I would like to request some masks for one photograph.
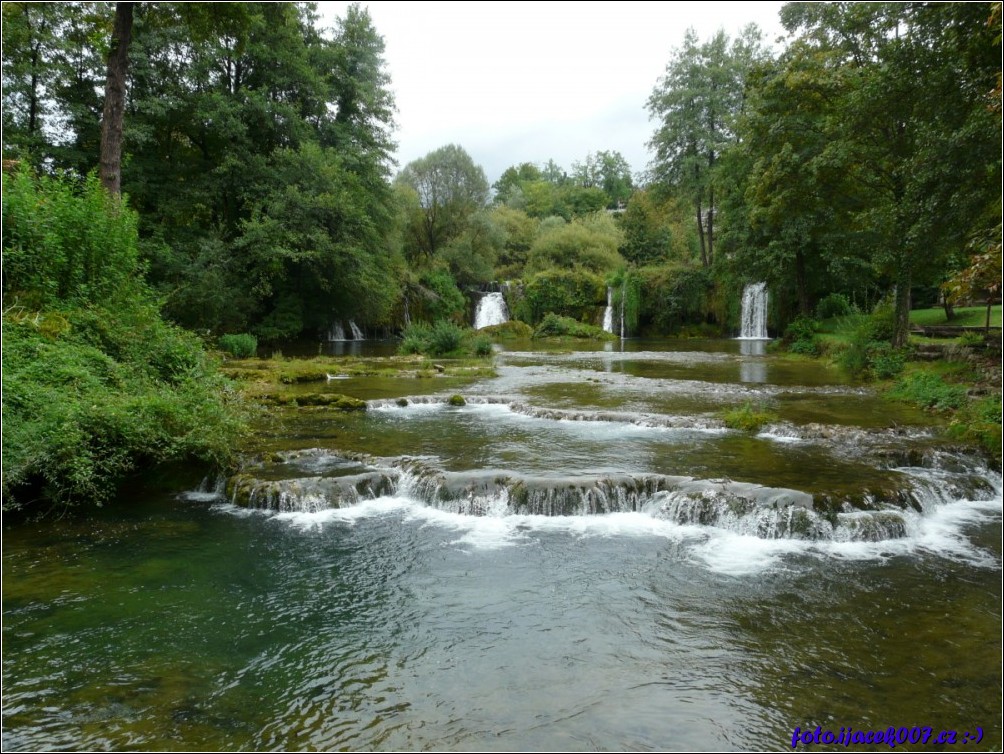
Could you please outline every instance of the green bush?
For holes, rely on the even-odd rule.
[[[849,346],[839,355],[838,364],[854,377],[869,376],[880,379],[889,379],[902,373],[905,363],[904,353],[892,348],[890,342],[894,328],[893,313],[891,309],[883,307],[879,309],[859,323],[851,336]]]
[[[947,383],[938,375],[930,372],[917,372],[901,378],[889,392],[890,397],[911,402],[925,408],[937,410],[958,409],[966,403],[966,390],[964,386]]]
[[[726,410],[720,413],[720,417],[725,425],[729,428],[752,433],[758,432],[764,425],[777,420],[776,414],[759,405],[747,402],[743,406]]]
[[[534,332],[533,338],[558,337],[568,337],[599,340],[609,340],[616,339],[616,336],[597,327],[578,322],[572,319],[549,312],[545,316]]]
[[[964,404],[953,419],[949,428],[949,433],[960,440],[977,444],[994,460],[999,468],[1001,463],[1002,445],[1002,407],[1001,396],[990,396]]]
[[[478,332],[485,335],[494,340],[519,339],[528,339],[532,337],[533,333],[533,329],[524,322],[517,320],[511,320],[504,323],[481,328]]]
[[[127,474],[148,464],[179,459],[197,460],[222,466],[229,463],[244,427],[239,398],[202,351],[196,338],[162,322],[158,328],[148,327],[138,343],[129,319],[116,312],[105,311],[100,335],[81,327],[57,338],[48,338],[28,321],[5,316],[3,326],[4,422],[3,445],[3,488],[5,509],[20,507],[24,500],[39,497],[61,504],[84,502],[99,505],[112,497],[117,483]],[[110,341],[124,357],[116,358],[94,344],[98,340]],[[146,350],[145,358],[130,357],[133,350]]]
[[[858,336],[868,341],[882,341],[891,342],[895,329],[895,313],[891,306],[880,306],[866,319],[859,325]]]
[[[873,376],[878,379],[890,379],[898,376],[902,373],[905,366],[905,358],[902,351],[892,348],[888,343],[870,343],[866,350],[868,366]]]
[[[399,352],[403,354],[420,354],[424,352],[428,349],[431,338],[431,327],[424,323],[412,323],[402,332],[402,342],[398,348]]]
[[[799,315],[786,328],[783,339],[789,351],[806,355],[818,355],[820,351],[815,333],[818,329],[818,322],[812,318],[805,315]]]
[[[457,351],[460,347],[465,335],[464,329],[451,322],[443,320],[434,324],[429,334],[429,354],[438,356]]]
[[[137,216],[124,203],[110,196],[93,173],[88,178],[33,176],[27,167],[3,181],[3,293],[6,304],[15,295],[33,310],[69,305],[99,304],[138,286]]]
[[[490,356],[493,352],[493,346],[491,338],[483,334],[475,335],[471,340],[471,348],[475,356],[483,357]]]
[[[986,342],[986,337],[984,333],[968,331],[962,334],[959,339],[960,346],[971,348],[984,346]]]
[[[836,293],[831,293],[819,301],[816,310],[816,316],[820,319],[826,319],[837,317],[846,316],[855,312],[855,308],[844,294]]]
[[[449,321],[442,320],[430,326],[424,323],[412,323],[403,332],[399,352],[405,354],[421,354],[433,356],[472,354],[479,356],[486,356],[492,354],[492,341],[487,335],[476,334],[469,328],[462,328]]]
[[[791,343],[802,340],[812,340],[818,328],[818,322],[812,318],[805,315],[799,315],[786,327],[784,335],[784,339],[787,343]]]
[[[4,305],[2,366],[4,387],[2,492],[4,510],[21,507],[30,499],[63,504],[82,502],[98,505],[111,498],[122,477],[148,464],[175,460],[197,460],[222,466],[233,460],[236,443],[245,429],[245,414],[237,394],[217,371],[196,337],[164,322],[138,275],[135,216],[103,190],[95,179],[32,178],[22,173],[5,182],[3,212]]]
[[[253,335],[245,333],[241,334],[227,334],[219,337],[218,342],[220,349],[229,353],[237,358],[250,358],[256,355],[257,349],[257,338]]]
[[[606,302],[606,286],[600,276],[581,270],[567,270],[551,269],[538,273],[529,280],[524,288],[524,295],[514,313],[517,318],[532,324],[539,323],[549,311],[565,316],[576,318],[583,317]]]
[[[788,352],[811,356],[818,356],[821,351],[817,340],[814,336],[811,340],[796,340],[788,346]]]

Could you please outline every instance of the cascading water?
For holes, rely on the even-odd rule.
[[[424,506],[459,515],[504,517],[524,515],[558,517],[635,513],[681,525],[704,526],[766,540],[873,542],[903,539],[915,532],[923,519],[961,499],[990,499],[999,494],[999,484],[980,466],[960,456],[933,454],[913,461],[932,465],[894,468],[898,483],[887,489],[864,490],[859,496],[811,494],[799,490],[720,479],[650,473],[585,474],[559,476],[486,469],[449,472],[424,459],[406,457],[380,459],[360,454],[339,455],[322,449],[280,452],[261,468],[263,476],[245,472],[232,478],[226,483],[225,497],[241,506],[273,511],[309,513],[355,506],[366,500],[398,496]]]
[[[612,287],[608,286],[607,289],[607,304],[604,313],[602,326],[603,330],[610,333],[614,333],[612,295],[613,297]]]
[[[925,415],[854,384],[822,362],[788,362],[760,352],[765,342],[633,341],[517,351],[512,343],[496,355],[490,376],[432,378],[418,361],[394,376],[351,376],[341,383],[288,387],[291,398],[332,389],[367,400],[365,412],[287,404],[225,486],[210,479],[179,501],[149,485],[101,512],[101,525],[68,516],[56,526],[12,525],[4,536],[4,689],[9,699],[3,729],[4,750],[126,749],[475,749],[659,748],[787,749],[796,725],[816,727],[821,710],[833,712],[833,725],[913,725],[918,719],[983,723],[988,749],[1001,741],[999,682],[1002,477]],[[776,416],[757,431],[726,428],[721,409],[763,402]],[[765,363],[763,374],[739,371],[744,362]]]
[[[742,314],[740,339],[769,340],[766,323],[767,317],[768,294],[765,281],[753,284],[749,284],[744,288],[742,300]]]
[[[327,337],[328,341],[358,341],[365,340],[365,335],[353,320],[349,320],[349,331],[352,337],[346,337],[346,332],[341,320],[334,321],[329,329]]]
[[[508,313],[503,294],[499,292],[491,292],[483,295],[478,303],[475,315],[474,329],[479,329],[490,326],[502,324],[509,321]]]

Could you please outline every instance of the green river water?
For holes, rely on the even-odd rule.
[[[497,355],[498,377],[473,380],[357,378],[310,385],[368,400],[369,410],[355,414],[291,409],[261,429],[268,451],[233,479],[146,485],[93,516],[6,526],[3,541],[3,750],[792,750],[793,730],[907,730],[896,750],[988,751],[1002,748],[1001,481],[977,456],[946,441],[927,416],[881,399],[819,364],[789,362],[765,354],[759,344],[737,341],[628,341],[589,349],[518,344]],[[778,418],[755,435],[724,429],[717,412],[748,403],[764,407]],[[887,744],[799,743],[799,750],[894,750]],[[934,743],[941,731],[956,731],[956,744]]]

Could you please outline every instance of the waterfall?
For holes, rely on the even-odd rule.
[[[766,323],[767,317],[768,291],[765,282],[746,285],[743,292],[742,303],[742,314],[740,339],[769,339]]]
[[[610,333],[614,333],[613,324],[612,288],[613,287],[607,286],[607,304],[604,313],[602,326],[603,330]]]
[[[329,329],[327,337],[328,341],[358,341],[365,340],[365,336],[362,330],[356,324],[353,319],[348,321],[351,337],[346,337],[345,328],[341,320],[335,320]]]
[[[508,313],[503,294],[499,292],[491,292],[483,295],[479,301],[476,310],[474,324],[475,330],[490,326],[502,324],[509,321]]]
[[[339,321],[334,321],[328,331],[328,341],[342,341],[346,340],[342,323]]]

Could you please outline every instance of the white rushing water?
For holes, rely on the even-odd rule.
[[[485,293],[479,301],[476,310],[474,324],[474,329],[479,329],[508,322],[509,318],[503,294],[499,292]]]
[[[765,281],[747,285],[744,289],[742,300],[742,307],[740,339],[768,339],[767,326],[768,293]]]
[[[608,286],[607,289],[607,304],[604,313],[603,322],[602,326],[603,330],[610,333],[614,333],[613,320],[612,291],[612,287]]]
[[[328,341],[360,341],[365,340],[365,335],[353,320],[349,320],[349,331],[352,337],[347,337],[342,321],[337,320],[332,323],[329,329],[327,337]]]

